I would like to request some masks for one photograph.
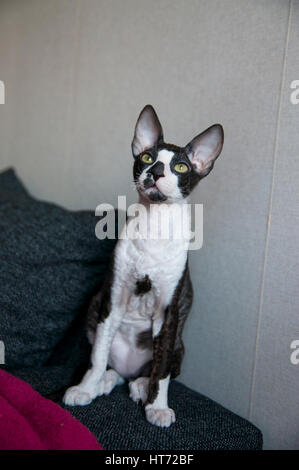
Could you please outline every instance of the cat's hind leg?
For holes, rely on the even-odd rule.
[[[140,401],[144,404],[146,403],[148,395],[148,391],[149,377],[140,377],[130,382],[129,381],[130,398],[134,401],[138,403]]]

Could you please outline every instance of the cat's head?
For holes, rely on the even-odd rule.
[[[224,138],[223,129],[220,124],[213,125],[195,137],[190,143],[183,147],[165,143],[163,137],[163,131],[157,115],[152,105],[147,105],[141,112],[137,121],[132,146],[132,150],[135,161],[133,171],[135,184],[141,197],[151,202],[178,202],[188,196],[197,183],[203,178],[209,174],[213,167],[215,161],[221,153]]]

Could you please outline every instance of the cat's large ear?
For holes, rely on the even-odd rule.
[[[136,123],[134,137],[132,143],[132,151],[135,158],[138,155],[142,152],[154,146],[159,142],[163,141],[163,130],[157,115],[154,109],[151,105],[146,105],[141,112]]]
[[[224,138],[224,134],[222,126],[219,124],[215,124],[194,138],[185,148],[185,150],[196,172],[202,177],[207,176],[212,169],[215,161],[220,154],[223,146]]]

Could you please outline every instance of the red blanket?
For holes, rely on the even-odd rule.
[[[102,450],[100,446],[93,435],[88,429],[61,407],[51,401],[44,398],[31,388],[28,384],[0,369],[0,450],[72,450]]]

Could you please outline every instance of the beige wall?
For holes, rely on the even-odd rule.
[[[6,84],[6,105],[0,105],[0,169],[13,164],[34,196],[58,202],[72,209],[93,208],[100,202],[117,203],[117,194],[126,194],[130,203],[137,197],[132,187],[132,161],[130,146],[134,124],[140,109],[148,102],[155,106],[163,124],[166,140],[184,145],[197,133],[215,122],[221,122],[225,129],[225,147],[213,173],[194,191],[193,200],[204,203],[204,247],[191,255],[192,276],[195,289],[195,303],[184,334],[187,350],[181,380],[260,426],[265,435],[265,448],[299,448],[299,367],[290,363],[290,342],[299,338],[298,315],[298,293],[299,265],[294,256],[298,248],[298,189],[299,107],[290,103],[290,81],[299,79],[298,46],[299,1],[277,0],[64,0],[0,0],[0,78]]]

